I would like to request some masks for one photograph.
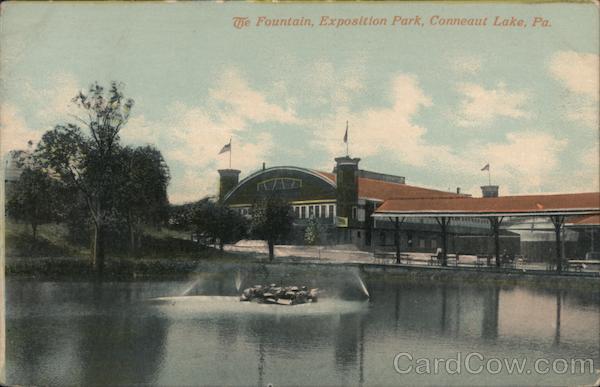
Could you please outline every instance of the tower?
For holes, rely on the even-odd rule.
[[[481,186],[482,194],[483,197],[486,198],[494,197],[498,197],[499,193],[499,186],[495,185],[488,185],[484,186]]]
[[[222,202],[225,196],[238,184],[239,180],[239,175],[241,172],[240,170],[232,169],[220,169],[218,171],[220,176],[219,189],[219,202]]]
[[[358,191],[358,164],[361,158],[352,158],[348,156],[336,158],[336,180],[337,184],[336,193],[337,217],[344,218],[337,226],[344,227],[352,227],[357,225]]]

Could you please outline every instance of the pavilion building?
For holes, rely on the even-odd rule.
[[[359,168],[360,159],[346,156],[336,158],[333,170],[329,172],[291,166],[264,167],[239,181],[240,170],[233,169],[220,169],[219,201],[248,217],[252,206],[259,198],[269,195],[275,195],[288,201],[292,207],[295,215],[294,230],[289,239],[281,243],[303,244],[305,231],[310,218],[319,222],[321,233],[321,242],[327,244],[352,244],[363,250],[395,250],[397,234],[402,251],[431,252],[441,246],[441,234],[434,219],[426,218],[415,218],[403,222],[401,232],[395,234],[396,221],[391,218],[378,218],[371,216],[387,200],[401,198],[461,198],[470,196],[456,192],[449,192],[419,187],[406,184],[405,177],[364,170]],[[457,218],[450,227],[452,249],[458,248],[458,236],[465,234],[481,237],[483,241],[490,232],[488,219]],[[486,187],[489,195],[497,195],[498,186]]]

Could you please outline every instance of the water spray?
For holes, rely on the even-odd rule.
[[[241,274],[240,270],[238,269],[235,274],[235,284],[236,290],[239,294],[239,292],[241,288],[242,281]]]
[[[356,273],[356,277],[363,292],[366,296],[368,298],[370,298],[370,295],[363,281],[359,275],[357,274]]]
[[[203,278],[199,278],[190,285],[181,295],[183,296],[187,296],[198,284],[202,279]]]

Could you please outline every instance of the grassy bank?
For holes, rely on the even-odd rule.
[[[69,241],[67,228],[61,224],[49,224],[40,226],[35,240],[33,239],[30,226],[7,220],[5,237],[6,243],[6,274],[10,276],[51,277],[88,277],[95,276],[91,269],[89,247]],[[142,276],[180,275],[193,272],[201,262],[221,261],[234,263],[244,259],[242,256],[220,251],[211,247],[202,246],[190,240],[188,234],[163,228],[159,230],[153,229],[146,230],[141,240],[141,246],[133,253],[112,248],[108,240],[104,276],[131,278]]]

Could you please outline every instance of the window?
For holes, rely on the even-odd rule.
[[[324,218],[326,217],[326,207],[327,206],[323,205],[321,207],[321,217]]]
[[[352,208],[352,219],[356,219],[357,217],[357,208],[358,207],[354,206]]]
[[[257,191],[266,191],[285,190],[298,189],[302,187],[302,182],[300,179],[288,178],[274,178],[259,182],[257,185]]]
[[[359,208],[357,211],[357,215],[358,221],[363,222],[365,221],[366,213],[364,208]]]
[[[431,242],[431,247],[432,249],[436,249],[437,247],[437,241],[436,239],[432,239]]]
[[[310,205],[312,206],[309,206],[309,217],[313,217],[314,213],[314,206]]]
[[[298,206],[294,206],[294,213],[296,218],[299,218],[300,216],[300,210]]]
[[[320,205],[319,207],[318,205],[314,207],[315,215],[316,218],[319,218],[320,216]]]
[[[306,218],[306,206],[301,206],[301,217],[299,218]]]
[[[358,231],[357,234],[357,238],[359,238],[360,240],[361,236],[361,231]]]
[[[331,219],[332,218],[335,216],[334,211],[334,207],[333,205],[329,205],[329,211],[328,215]]]
[[[420,238],[419,241],[419,248],[425,248],[425,239]]]
[[[380,235],[380,245],[383,246],[386,244],[386,236],[385,232],[381,232]]]

